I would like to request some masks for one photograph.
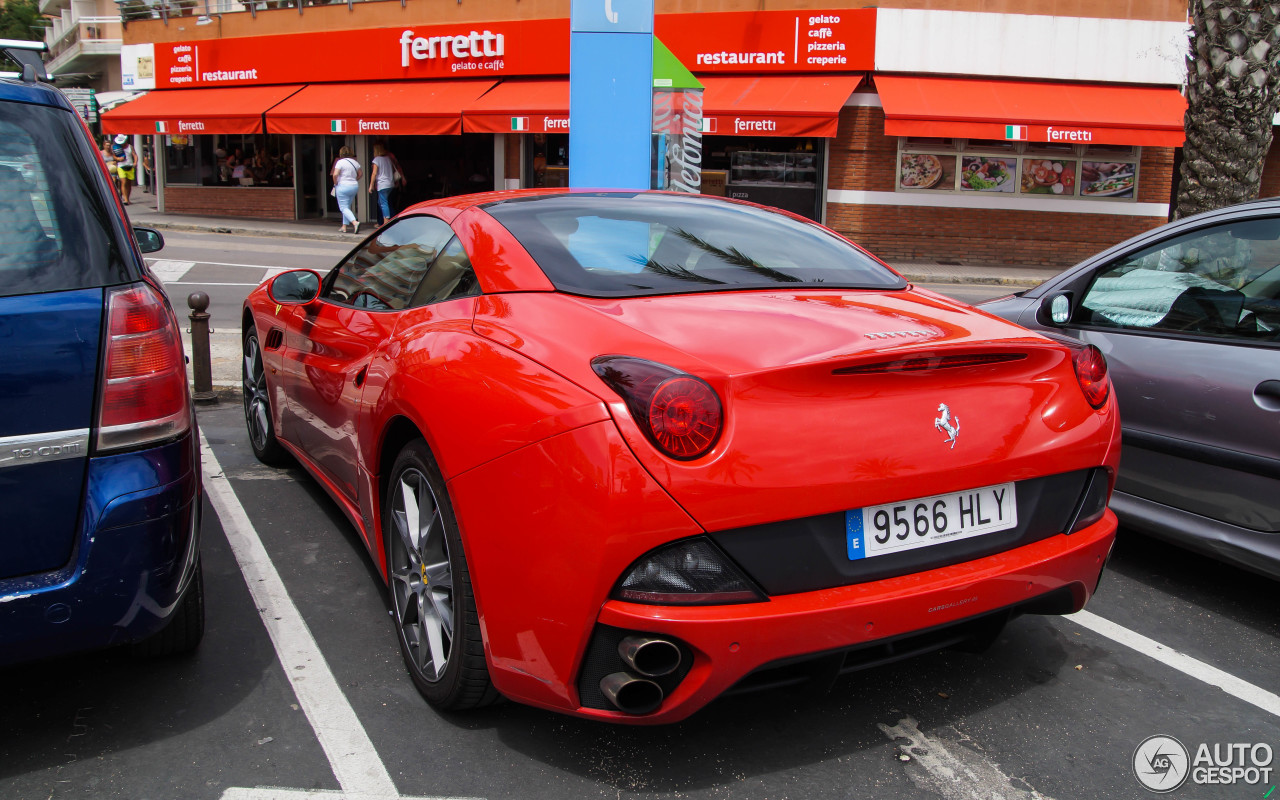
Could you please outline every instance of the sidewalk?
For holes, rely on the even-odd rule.
[[[359,235],[339,233],[337,220],[280,221],[158,213],[154,195],[135,191],[128,212],[133,223],[163,230],[206,232],[348,242],[353,245],[361,239]],[[1037,266],[984,266],[931,262],[891,262],[891,265],[912,282],[1001,285],[1025,288],[1036,286],[1061,272],[1060,268]]]

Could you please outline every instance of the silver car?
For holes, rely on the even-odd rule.
[[[1280,579],[1280,199],[1269,199],[1207,213],[1165,225],[1106,250],[1030,291],[981,304],[980,308],[1034,330],[1059,332],[1097,346],[1106,355],[1120,407],[1123,431],[1121,467],[1111,505],[1124,525]]]

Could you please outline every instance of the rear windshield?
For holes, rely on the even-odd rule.
[[[103,286],[127,281],[126,270],[113,243],[107,210],[94,188],[98,167],[93,161],[78,120],[66,110],[16,102],[0,102],[0,297]]]
[[[811,224],[753,207],[703,198],[660,194],[578,193],[501,201],[484,209],[506,227],[530,254],[558,289],[570,293],[607,297],[781,287],[813,287],[903,289],[906,282],[850,244]]]

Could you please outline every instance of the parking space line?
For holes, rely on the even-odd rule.
[[[317,737],[344,792],[370,797],[397,798],[398,792],[359,720],[338,685],[309,629],[291,598],[253,525],[230,485],[215,455],[201,431],[202,461],[205,487],[292,688]]]
[[[1097,634],[1128,647],[1198,680],[1221,689],[1231,695],[1276,716],[1280,716],[1280,696],[1261,688],[1192,657],[1188,656],[1138,633],[1087,611],[1082,610],[1065,618]]]
[[[1017,780],[1028,787],[1024,790],[1015,785],[1014,780],[980,752],[954,741],[949,748],[940,736],[930,736],[921,731],[916,720],[909,716],[901,719],[894,727],[878,722],[877,727],[890,739],[897,743],[901,760],[918,766],[919,770],[908,769],[908,777],[918,788],[938,795],[948,800],[987,800],[991,798],[1002,798],[1006,800],[1054,800],[1032,788],[1023,778]]]
[[[475,800],[475,798],[426,798],[401,796],[356,714],[337,683],[312,634],[287,591],[256,530],[231,485],[202,431],[200,437],[204,486],[290,684],[342,788],[341,792],[276,788],[228,788],[222,796],[223,800]]]

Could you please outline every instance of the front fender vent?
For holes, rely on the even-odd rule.
[[[272,350],[278,349],[282,343],[283,335],[281,330],[277,328],[272,328],[267,334],[264,344],[265,349]]]

